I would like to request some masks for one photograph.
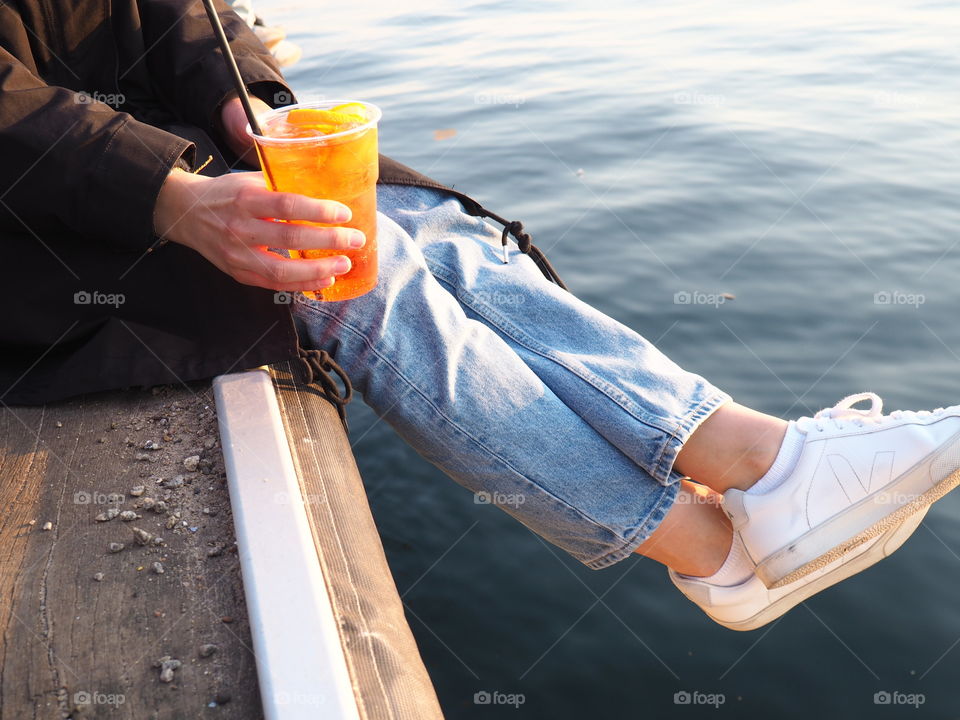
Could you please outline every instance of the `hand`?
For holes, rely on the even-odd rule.
[[[265,187],[262,172],[237,173],[215,177],[195,175],[176,169],[169,174],[160,191],[154,213],[155,232],[160,236],[194,249],[221,270],[241,283],[277,290],[294,291],[318,290],[333,285],[336,276],[347,272],[352,267],[348,257],[332,256],[320,259],[290,259],[269,251],[269,247],[288,249],[349,248],[361,247],[365,241],[362,231],[340,227],[325,228],[299,224],[276,222],[264,218],[341,224],[351,218],[349,207],[335,201],[315,199],[294,193],[272,192]]]
[[[220,127],[224,140],[237,156],[254,167],[259,167],[259,161],[251,138],[246,131],[248,120],[238,95],[235,91],[229,94],[221,106],[220,117]],[[255,115],[258,116],[265,112],[271,110],[270,106],[255,96],[250,95],[250,102]]]

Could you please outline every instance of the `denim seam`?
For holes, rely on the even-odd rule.
[[[661,522],[672,507],[678,492],[678,485],[672,484],[662,486],[662,491],[655,504],[635,529],[631,530],[621,545],[586,563],[590,569],[599,570],[611,566],[633,554],[639,545],[646,541]]]
[[[672,480],[673,466],[679,449],[671,453],[674,457],[668,457],[668,453],[673,449],[676,440],[682,446],[700,423],[720,406],[730,400],[730,396],[720,390],[718,392],[704,399],[688,412],[677,426],[664,445],[656,461],[655,466],[658,474],[662,473]]]
[[[369,349],[372,354],[391,368],[404,383],[416,392],[436,413],[452,427],[476,444],[480,448],[501,463],[517,476],[537,489],[554,502],[587,521],[593,526],[601,529],[617,540],[623,541],[624,537],[602,523],[587,515],[583,511],[557,496],[516,469],[506,460],[486,446],[482,441],[472,435],[441,411],[419,387],[408,378],[392,363],[373,346],[362,332],[335,316],[329,314],[311,304],[304,303],[303,306],[356,335]],[[643,470],[638,465],[638,472]]]
[[[458,300],[478,314],[501,328],[518,344],[567,370],[606,396],[639,422],[655,430],[670,436],[674,431],[643,417],[630,407],[637,405],[612,385],[604,381],[593,372],[582,372],[551,352],[549,348],[540,344],[495,310],[486,306],[479,308],[471,303],[473,294],[458,292],[456,284],[448,277],[454,274],[445,266],[428,258],[427,261],[431,271],[438,280],[450,288]]]

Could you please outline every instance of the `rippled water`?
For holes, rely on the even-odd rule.
[[[960,402],[959,246],[959,13],[951,3],[716,2],[341,2],[263,2],[258,7],[268,20],[286,25],[305,53],[287,75],[300,95],[355,96],[383,107],[382,149],[411,166],[470,192],[504,215],[523,220],[577,294],[649,337],[682,365],[703,374],[748,405],[785,417],[811,413],[850,392],[875,389],[891,407],[915,408]],[[389,559],[442,704],[450,718],[713,717],[960,717],[960,692],[954,679],[960,659],[960,495],[936,505],[917,534],[894,558],[799,607],[767,632],[737,634],[713,626],[670,585],[662,567],[638,557],[598,573],[583,569],[492,508],[474,505],[470,496],[421,460],[365,409],[353,408],[355,447]],[[522,708],[475,705],[474,694],[482,690],[524,694]],[[677,707],[674,692],[723,693],[722,707]],[[920,709],[873,704],[880,691],[924,694]]]

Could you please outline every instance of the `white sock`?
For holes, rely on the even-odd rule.
[[[739,534],[734,534],[730,550],[726,559],[722,565],[713,575],[705,577],[695,577],[694,579],[722,587],[727,587],[740,584],[750,578],[755,573],[755,565],[746,551]]]
[[[791,421],[788,426],[780,449],[777,456],[769,470],[746,491],[751,494],[763,494],[779,486],[794,470],[801,454],[806,436],[796,428],[795,423]]]

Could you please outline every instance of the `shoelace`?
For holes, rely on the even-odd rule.
[[[349,429],[346,416],[346,406],[351,400],[353,393],[352,385],[346,373],[326,351],[298,347],[299,360],[301,361],[305,376],[306,385],[316,384],[323,393],[325,398],[335,406],[345,431],[349,433]],[[334,373],[344,385],[344,392],[340,393],[340,389],[333,377]]]
[[[832,422],[836,429],[841,430],[849,424],[861,427],[871,424],[882,424],[892,420],[899,421],[939,416],[946,412],[948,408],[938,408],[932,411],[912,411],[896,410],[886,416],[882,415],[882,400],[875,392],[864,392],[850,395],[839,401],[834,407],[821,410],[811,418],[800,418],[796,423],[803,432],[814,428],[817,432],[823,432],[828,421]],[[869,410],[855,409],[853,405],[869,399],[871,403]]]

